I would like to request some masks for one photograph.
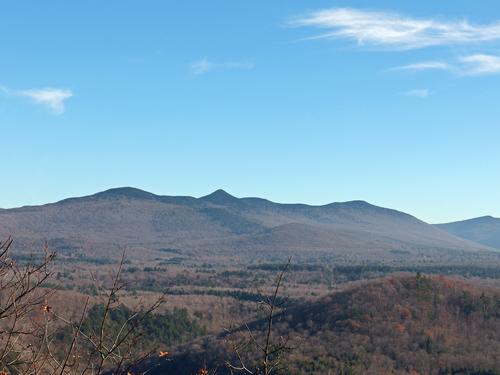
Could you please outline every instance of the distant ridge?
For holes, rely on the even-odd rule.
[[[435,225],[439,228],[448,232],[449,233],[462,238],[473,241],[498,249],[500,249],[500,218],[496,218],[492,216],[484,216],[481,217],[450,223]]]
[[[376,206],[364,201],[334,203],[318,206],[303,204],[282,204],[259,198],[238,198],[221,189],[200,198],[185,196],[162,196],[131,187],[112,188],[89,196],[67,199],[50,204],[12,209],[0,210],[0,236],[12,235],[27,248],[44,240],[66,251],[106,255],[124,247],[140,249],[137,254],[143,256],[154,249],[167,247],[205,254],[218,253],[251,256],[255,254],[285,254],[295,253],[305,257],[309,252],[321,252],[329,254],[360,257],[380,260],[396,250],[417,256],[464,252],[489,251],[488,247],[459,238],[403,212]]]

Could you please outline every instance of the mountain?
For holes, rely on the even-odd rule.
[[[500,249],[500,218],[495,218],[491,216],[486,216],[468,220],[436,225],[437,228],[444,230],[453,235],[498,249]]]
[[[363,201],[356,201],[315,206],[300,204],[281,204],[258,198],[237,198],[222,190],[200,198],[181,196],[161,196],[137,189],[128,187],[112,189],[85,197],[66,199],[56,203],[0,210],[0,236],[14,236],[19,246],[27,249],[41,245],[46,239],[50,246],[61,252],[89,254],[107,256],[118,253],[124,249],[133,249],[136,256],[153,256],[152,249],[173,248],[193,254],[215,254],[280,256],[293,253],[306,257],[313,252],[355,257],[359,256],[377,259],[394,251],[401,251],[422,256],[490,250],[486,247],[457,237],[407,214],[394,210],[375,206]]]

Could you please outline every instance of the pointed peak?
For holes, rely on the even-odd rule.
[[[239,202],[239,199],[233,196],[225,191],[221,189],[219,189],[210,194],[200,198],[201,200],[210,202],[212,203],[224,205],[225,204],[230,204],[234,203]]]

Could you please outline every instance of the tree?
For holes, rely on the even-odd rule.
[[[37,363],[45,362],[47,357],[40,344],[44,335],[43,327],[39,326],[34,318],[41,311],[49,312],[51,308],[43,303],[54,291],[47,289],[43,289],[44,284],[52,275],[49,266],[56,255],[48,251],[46,247],[42,258],[37,261],[33,256],[26,264],[21,265],[12,258],[10,250],[13,242],[11,238],[0,244],[0,351],[0,368],[15,373],[32,373],[37,371]]]
[[[99,286],[104,301],[102,311],[92,330],[84,328],[90,305],[90,296],[85,299],[79,319],[73,319],[66,317],[48,302],[55,293],[54,289],[48,288],[48,281],[54,276],[51,267],[56,254],[45,247],[42,257],[32,256],[27,263],[16,262],[11,255],[12,238],[0,244],[0,371],[10,374],[27,375],[45,373],[66,375],[79,374],[97,375],[110,371],[114,374],[131,374],[133,368],[144,362],[153,355],[153,351],[143,342],[143,334],[140,323],[149,318],[164,301],[163,295],[141,311],[130,312],[115,329],[110,329],[110,318],[115,308],[120,305],[120,292],[124,287],[121,277],[125,259],[123,255],[109,287]],[[63,330],[70,332],[69,339],[64,345],[57,345],[57,338]],[[160,352],[160,358],[166,357],[165,352]]]
[[[251,375],[270,375],[280,373],[284,368],[284,357],[291,349],[288,345],[288,337],[281,336],[278,338],[274,337],[274,326],[277,315],[283,310],[283,303],[279,295],[285,275],[289,268],[291,263],[291,257],[287,262],[278,275],[274,284],[274,290],[271,296],[264,296],[259,303],[259,307],[265,314],[263,330],[252,330],[248,325],[244,325],[248,339],[241,343],[237,343],[231,340],[231,345],[237,360],[235,363],[229,361],[225,363],[231,374],[238,373],[243,373]],[[252,361],[251,359],[245,359],[243,352],[252,347],[257,349],[257,358]]]

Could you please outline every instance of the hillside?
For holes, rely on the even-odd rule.
[[[0,211],[0,236],[15,235],[19,247],[28,248],[41,245],[42,239],[46,239],[51,246],[62,253],[75,253],[111,256],[124,248],[136,250],[135,256],[146,256],[153,250],[164,248],[174,248],[186,253],[256,254],[307,253],[311,251],[379,257],[394,249],[439,256],[446,252],[473,252],[487,248],[469,241],[458,238],[402,212],[372,205],[362,201],[329,204],[322,206],[312,206],[301,204],[280,204],[257,198],[236,198],[221,190],[201,198],[160,196],[133,188],[117,188],[86,197],[68,199],[52,204],[4,210]]]
[[[393,277],[367,282],[311,303],[290,306],[279,318],[273,337],[290,337],[289,347],[294,348],[287,358],[288,369],[282,373],[293,374],[431,374],[464,374],[489,375],[500,374],[500,364],[498,360],[500,328],[500,290],[480,287],[454,279],[441,277],[429,278],[417,275]],[[207,363],[211,369],[219,366],[219,374],[224,374],[223,362],[232,356],[224,335],[217,340],[210,340],[190,345],[190,350],[173,358],[159,373],[168,369],[174,373],[191,374],[201,363]],[[260,336],[259,329],[261,322],[250,324],[256,338]],[[256,358],[258,354],[250,349],[250,358]]]
[[[500,249],[500,219],[488,216],[462,221],[435,225],[440,229],[444,230],[453,235],[485,245],[493,248]]]

